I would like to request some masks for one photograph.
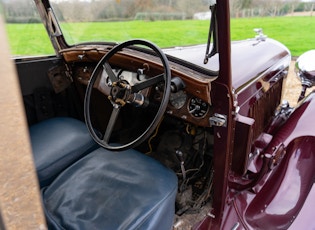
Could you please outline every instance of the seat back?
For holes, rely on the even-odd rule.
[[[88,153],[97,148],[97,145],[91,137],[86,127],[84,122],[68,117],[57,117],[50,119],[38,123],[30,127],[30,136],[34,159],[39,181],[41,187],[48,185],[57,175],[70,165]]]

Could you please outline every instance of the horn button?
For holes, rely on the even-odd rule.
[[[112,103],[120,106],[124,106],[128,101],[129,97],[131,93],[131,88],[129,83],[125,80],[120,80],[118,81],[113,83],[112,86],[110,93],[109,99]]]

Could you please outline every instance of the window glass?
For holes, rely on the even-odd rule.
[[[8,33],[8,37],[12,55],[17,56],[28,56],[39,55],[54,54],[54,50],[51,43],[44,26],[41,22],[40,18],[33,0],[2,0],[2,4],[3,12],[6,24],[6,29]]]

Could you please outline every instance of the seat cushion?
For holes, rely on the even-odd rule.
[[[104,229],[108,230],[127,229],[161,229],[166,230],[172,227],[175,210],[175,198],[177,191],[177,178],[174,172],[170,170],[155,160],[134,150],[129,150],[121,152],[112,152],[101,148],[92,152],[70,167],[57,177],[51,185],[41,191],[48,225],[50,229]]]
[[[36,124],[30,127],[30,135],[35,164],[40,184],[41,187],[45,186],[51,182],[61,171],[77,160],[91,151],[97,148],[97,144],[92,139],[84,122],[68,117],[57,117]]]

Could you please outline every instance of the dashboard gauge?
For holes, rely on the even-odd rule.
[[[188,109],[189,113],[193,116],[197,118],[201,118],[205,116],[207,113],[209,109],[209,105],[205,102],[198,98],[192,98],[189,100]]]
[[[185,104],[187,99],[187,96],[185,92],[181,90],[175,93],[171,93],[170,96],[170,104],[177,109],[178,109],[182,108]]]

